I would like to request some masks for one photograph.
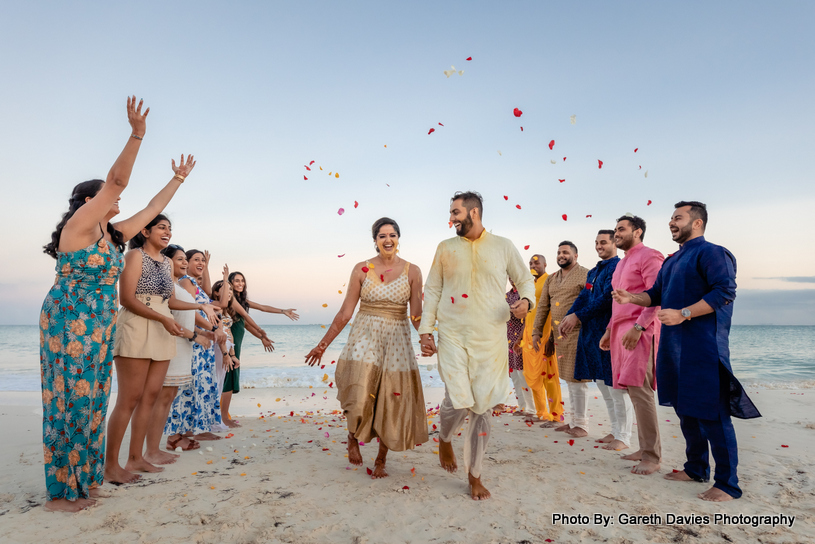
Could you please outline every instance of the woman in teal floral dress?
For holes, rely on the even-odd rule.
[[[68,209],[43,251],[56,259],[56,280],[44,301],[40,317],[40,352],[43,410],[43,444],[48,510],[74,512],[93,506],[104,478],[105,421],[109,397],[116,315],[118,308],[116,288],[123,261],[122,253],[125,242],[134,236],[165,207],[183,181],[183,175],[178,175],[152,199],[146,208],[130,218],[113,224],[109,221],[119,213],[118,201],[129,180],[145,131],[149,108],[142,113],[143,102],[133,97],[127,99],[127,113],[132,132],[123,150],[109,172],[106,181],[92,180],[80,183],[73,189]]]

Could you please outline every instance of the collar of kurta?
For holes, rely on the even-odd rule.
[[[474,243],[481,240],[482,239],[487,235],[487,231],[485,227],[484,229],[479,237],[475,240],[471,240],[465,236],[459,236],[462,240],[467,242]]]
[[[679,250],[677,251],[682,251],[683,249],[704,243],[706,241],[704,236],[700,236],[700,237],[695,238],[686,242],[682,245],[681,245]]]
[[[647,247],[642,242],[626,251],[626,257],[641,249],[645,247]]]

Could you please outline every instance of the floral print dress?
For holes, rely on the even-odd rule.
[[[124,256],[102,237],[98,241],[81,250],[57,254],[56,279],[43,304],[40,316],[40,355],[43,410],[43,444],[46,486],[49,500],[88,498],[90,489],[102,485],[104,469],[105,423],[110,391],[114,333],[118,306],[117,281],[124,264]]]
[[[212,427],[222,424],[220,409],[220,391],[216,374],[215,359],[215,343],[205,350],[199,343],[194,343],[192,361],[192,383],[179,391],[172,404],[164,432],[168,435],[181,434],[191,431],[195,434],[211,432]],[[195,298],[195,303],[208,304],[213,302],[198,285],[194,279],[186,275],[178,280],[189,279],[196,291]],[[203,316],[203,312],[199,309],[199,313]]]

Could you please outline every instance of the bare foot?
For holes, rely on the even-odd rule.
[[[630,448],[626,444],[619,440],[614,439],[603,447],[603,449],[608,450],[612,450],[619,451]]]
[[[642,459],[642,452],[643,451],[639,450],[638,451],[622,456],[621,457],[622,460],[639,461],[643,460]]]
[[[146,461],[144,457],[137,460],[129,459],[125,466],[125,470],[133,472],[138,472],[155,473],[162,472],[165,468],[156,466]]]
[[[175,451],[175,449],[180,447],[184,451],[188,451],[200,448],[200,444],[196,441],[186,436],[183,436],[179,439],[172,439],[172,437],[168,437],[167,441],[165,446],[168,451]]]
[[[711,487],[710,489],[702,493],[698,494],[698,497],[703,500],[713,502],[724,502],[729,501],[735,498],[722,490],[714,487]]]
[[[349,462],[354,465],[362,466],[363,462],[357,439],[349,433],[348,438],[348,442],[347,446]]]
[[[614,438],[613,434],[609,434],[600,439],[595,440],[596,443],[608,443],[613,442]]]
[[[48,500],[44,505],[44,510],[51,512],[62,512],[73,513],[88,509],[96,505],[97,500],[80,498],[72,501],[65,499]]]
[[[439,458],[441,467],[451,473],[455,473],[457,470],[457,464],[456,459],[451,442],[446,442],[440,439],[439,448]]]
[[[241,425],[238,421],[230,419],[228,420],[224,420],[224,422],[228,427],[232,428],[236,428],[241,427]]]
[[[468,473],[468,477],[472,499],[475,500],[485,500],[490,498],[491,496],[490,492],[484,487],[480,479],[480,477],[476,478],[471,474]]]
[[[560,427],[560,423],[559,422],[551,421],[547,421],[540,425],[541,428],[553,428]]]
[[[111,464],[106,464],[104,471],[104,480],[111,483],[120,484],[124,484],[133,483],[141,479],[140,475],[132,473],[118,466],[114,466]]]
[[[584,437],[588,435],[588,433],[586,430],[579,427],[574,427],[564,432],[570,435],[577,438]]]
[[[384,478],[389,476],[385,469],[385,461],[377,459],[375,463],[375,468],[371,476],[372,479],[379,479]]]
[[[645,475],[649,475],[656,472],[660,469],[660,464],[645,460],[641,460],[639,464],[632,468],[631,472],[634,474]]]
[[[181,455],[160,451],[155,452],[148,452],[144,454],[144,459],[148,462],[152,464],[156,464],[161,465],[171,464],[175,463],[177,459]]]
[[[572,427],[568,424],[563,424],[565,425],[561,425],[555,428],[555,431],[559,432],[563,432],[567,431]]]
[[[664,475],[664,479],[674,481],[695,481],[683,470],[681,471],[677,471],[668,473]]]
[[[210,432],[205,432],[207,433],[202,433],[194,436],[193,438],[196,440],[201,440],[205,441],[214,440],[220,440],[224,438],[221,436],[216,435]]]
[[[109,498],[113,496],[113,491],[105,489],[105,490],[98,487],[89,489],[89,496],[94,499],[101,498]]]
[[[492,408],[492,415],[497,417],[498,416],[499,416],[504,412],[505,406],[504,404],[498,404]]]

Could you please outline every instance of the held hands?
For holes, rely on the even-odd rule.
[[[613,300],[622,305],[632,303],[632,294],[627,291],[623,289],[616,289],[612,291],[612,296]]]
[[[314,348],[307,354],[305,362],[307,364],[310,366],[314,366],[315,364],[319,364],[324,353],[328,346],[325,342],[321,342],[318,346]]]
[[[210,339],[202,334],[199,333],[196,338],[195,343],[197,343],[205,349],[206,349],[210,348],[212,344]]]
[[[533,348],[535,352],[539,352],[540,351],[541,337],[537,336],[533,336]]]
[[[509,307],[514,317],[518,319],[522,319],[528,314],[529,310],[529,300],[523,299],[514,303]]]
[[[218,344],[225,344],[228,338],[226,333],[221,329],[218,329],[213,333],[214,337],[214,341]]]
[[[182,153],[178,167],[173,159],[171,159],[171,166],[173,171],[176,176],[180,176],[182,178],[186,178],[190,173],[194,167],[196,163],[192,154],[188,156],[186,162]]]
[[[181,336],[183,333],[183,329],[172,317],[167,317],[162,320],[162,324],[167,331],[173,336]]]
[[[204,313],[208,321],[214,325],[216,325],[220,322],[216,314],[217,308],[211,304],[202,304],[201,309]]]
[[[624,348],[629,351],[633,351],[635,349],[638,342],[642,334],[643,333],[639,331],[633,327],[625,333],[621,340]]]
[[[518,355],[522,354],[521,342],[521,338],[518,338],[514,343],[512,347],[513,352]]]
[[[422,355],[424,357],[428,357],[433,355],[437,353],[437,348],[435,343],[434,336],[428,333],[420,335],[420,343]]]
[[[559,326],[558,330],[558,334],[566,338],[568,335],[580,322],[579,318],[574,314],[569,314],[562,320]]]
[[[687,319],[681,315],[681,310],[671,309],[662,309],[657,313],[657,317],[663,325],[672,326],[677,325],[685,321]]]
[[[293,321],[299,320],[299,316],[295,311],[296,309],[291,308],[289,309],[281,310],[281,313]]]
[[[240,367],[240,363],[239,359],[234,356],[231,356],[233,363],[233,369],[236,369]]]
[[[607,328],[604,334],[599,343],[599,348],[604,351],[610,351],[610,332]]]
[[[142,114],[141,110],[143,105],[143,99],[139,100],[137,107],[135,95],[127,98],[127,111],[128,121],[132,129],[132,134],[136,136],[140,139],[144,136],[146,129],[146,118],[150,110],[149,107]]]

